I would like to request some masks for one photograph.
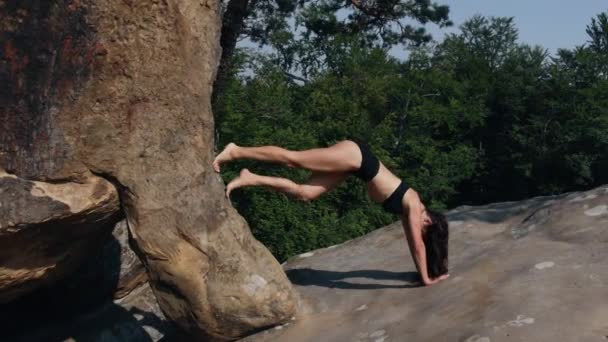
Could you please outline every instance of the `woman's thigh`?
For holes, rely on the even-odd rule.
[[[362,155],[357,144],[349,140],[345,140],[326,148],[318,148],[301,151],[291,151],[290,159],[294,166],[311,170],[315,172],[336,173],[342,173],[351,172],[357,170],[361,164]]]

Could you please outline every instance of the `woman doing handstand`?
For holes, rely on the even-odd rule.
[[[292,195],[299,199],[306,201],[314,200],[324,193],[334,188],[352,174],[366,182],[368,192],[372,200],[381,204],[386,211],[400,215],[410,251],[423,283],[430,285],[447,278],[448,246],[448,225],[444,216],[425,207],[415,190],[409,187],[383,165],[373,154],[364,142],[357,140],[345,140],[326,148],[318,148],[301,151],[292,151],[277,146],[243,147],[230,142],[215,159],[213,165],[215,171],[220,172],[220,164],[237,159],[252,159],[283,164],[289,167],[304,168],[313,172],[311,179],[305,184],[298,184],[288,179],[258,175],[246,169],[241,170],[240,175],[227,185],[226,194],[228,198],[232,190],[246,186],[265,186],[277,191]]]

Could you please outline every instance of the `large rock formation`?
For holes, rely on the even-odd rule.
[[[224,198],[221,179],[211,169],[213,154],[213,121],[210,106],[211,87],[218,63],[220,17],[218,0],[127,1],[108,0],[104,1],[76,1],[0,2],[0,35],[2,39],[0,68],[0,167],[19,178],[56,184],[89,183],[100,177],[116,186],[136,248],[148,271],[151,286],[164,314],[192,335],[212,339],[231,339],[287,320],[294,314],[296,297],[290,284],[275,259],[251,234],[245,222]],[[11,192],[11,186],[4,184],[3,192]]]
[[[450,249],[450,279],[429,287],[420,287],[414,265],[407,249],[402,228],[399,222],[340,245],[303,254],[290,260],[284,265],[289,277],[296,286],[309,308],[295,322],[243,339],[243,342],[360,341],[460,341],[472,342],[525,341],[606,341],[608,337],[608,210],[608,185],[587,192],[536,198],[520,202],[499,203],[478,207],[459,207],[447,213],[451,224]]]

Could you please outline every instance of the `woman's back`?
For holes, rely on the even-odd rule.
[[[388,169],[380,161],[380,167],[378,173],[371,181],[367,183],[367,187],[370,197],[373,201],[377,203],[381,203],[388,198],[393,191],[398,187],[401,182],[401,180]]]

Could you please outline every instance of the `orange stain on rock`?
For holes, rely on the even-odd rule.
[[[67,8],[68,10],[72,12],[76,10],[80,5],[80,0],[73,0],[75,1],[71,1]]]
[[[11,68],[11,77],[18,73],[25,68],[29,61],[28,56],[23,56],[20,60],[18,49],[14,47],[10,41],[6,41],[4,45],[5,58],[10,62]]]
[[[87,63],[91,63],[93,59],[94,56],[104,56],[108,54],[108,52],[101,42],[96,42],[92,48],[88,51],[86,55],[86,59],[85,59]]]

